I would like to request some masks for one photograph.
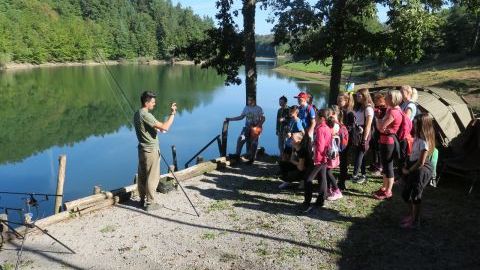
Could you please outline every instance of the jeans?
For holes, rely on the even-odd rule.
[[[355,157],[354,170],[353,175],[357,175],[359,171],[360,170],[361,170],[361,174],[364,175],[366,174],[366,167],[365,156],[366,152],[362,151],[362,150],[360,146],[356,146],[354,147],[355,151]]]

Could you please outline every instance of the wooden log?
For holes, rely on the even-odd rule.
[[[35,222],[36,225],[43,229],[44,229],[50,225],[58,223],[68,219],[74,216],[73,214],[67,211],[64,211],[59,213],[39,220]],[[40,232],[40,231],[35,228],[29,228],[28,233],[28,234],[32,234]],[[25,226],[21,226],[15,229],[19,232],[24,232],[25,230]]]
[[[206,162],[201,163],[180,171],[175,173],[176,178],[180,181],[184,181],[204,174],[223,167],[222,163],[226,163],[227,161],[225,157],[224,157]],[[162,174],[161,179],[166,178],[172,179],[174,175],[170,174],[166,174],[168,175],[163,175]]]
[[[86,205],[101,201],[107,199],[112,198],[115,196],[110,192],[102,192],[104,193],[89,196],[65,203],[63,208],[67,211],[69,211],[80,205]]]
[[[172,156],[173,164],[174,168],[173,171],[178,171],[178,167],[177,154],[175,145],[172,145],[171,148],[172,152]]]
[[[87,207],[74,211],[74,213],[80,215],[80,216],[88,213],[106,208],[116,204],[120,202],[120,197],[116,196],[115,197],[107,199],[103,201]]]
[[[7,227],[8,221],[8,215],[6,214],[0,214],[0,220],[3,222],[0,222],[0,230],[2,233],[6,233],[8,230],[8,225]]]
[[[57,184],[56,195],[62,195],[60,196],[56,196],[55,198],[54,213],[56,214],[60,212],[62,203],[64,186],[65,177],[66,163],[66,156],[62,154],[59,158],[59,167],[58,171]]]
[[[228,121],[224,121],[222,128],[221,145],[221,155],[222,157],[226,157],[227,153],[227,147],[228,133],[229,123]]]
[[[101,193],[101,189],[100,186],[94,186],[93,191],[93,195],[100,194]]]

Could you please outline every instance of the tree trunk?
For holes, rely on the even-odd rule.
[[[336,4],[333,8],[333,12],[337,14],[335,14],[331,17],[336,19],[332,22],[333,40],[332,59],[331,76],[330,83],[329,104],[331,105],[336,104],[337,97],[340,92],[341,75],[343,67],[343,62],[345,55],[345,41],[344,43],[345,25],[344,27],[346,13],[345,15],[346,0],[335,1]]]
[[[343,67],[344,56],[344,52],[337,51],[337,49],[333,49],[337,52],[334,52],[332,59],[331,73],[330,86],[329,101],[329,105],[333,105],[337,103],[337,98],[340,92],[341,75]]]
[[[257,74],[255,58],[256,58],[255,37],[255,16],[256,0],[243,0],[243,7],[242,11],[244,20],[244,30],[245,52],[245,61],[246,83],[246,102],[248,97],[252,97],[256,99],[256,94]]]
[[[477,14],[476,18],[476,22],[475,33],[471,50],[473,53],[477,47],[480,34],[480,14]]]

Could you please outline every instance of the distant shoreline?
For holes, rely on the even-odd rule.
[[[6,64],[4,68],[0,70],[1,71],[10,71],[25,70],[39,68],[62,67],[87,66],[93,66],[104,65],[104,63],[105,62],[98,62],[91,60],[83,62],[74,62],[54,63],[54,62],[38,64],[26,63],[10,63]],[[147,61],[133,60],[124,60],[126,61],[118,60],[106,60],[105,64],[110,65],[134,64],[139,65],[166,65],[171,63],[170,61],[162,60],[151,60]],[[174,62],[174,64],[179,65],[194,65],[194,61],[187,61],[183,60]]]

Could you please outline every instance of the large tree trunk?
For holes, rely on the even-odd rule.
[[[344,53],[335,49],[333,49],[337,52],[334,52],[332,59],[331,73],[330,86],[329,101],[329,105],[333,105],[337,103],[337,98],[340,92],[341,75],[343,67],[344,55]]]
[[[329,104],[331,105],[336,104],[337,97],[340,92],[341,75],[343,67],[343,61],[345,57],[345,44],[344,40],[345,26],[345,14],[346,0],[338,0],[333,8],[334,15],[330,17],[335,18],[332,22],[333,40],[332,59],[331,76],[330,83]]]
[[[477,14],[476,18],[476,22],[475,33],[472,46],[471,51],[475,51],[478,45],[478,42],[480,34],[480,14]]]
[[[246,101],[248,97],[252,97],[256,99],[256,92],[257,74],[255,58],[256,58],[255,37],[255,16],[256,0],[243,0],[243,7],[242,11],[244,20],[244,30],[245,52],[245,61],[246,83]]]

